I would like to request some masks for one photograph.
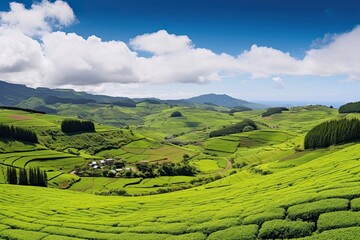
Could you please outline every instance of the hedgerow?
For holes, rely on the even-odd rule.
[[[330,229],[343,228],[355,226],[360,226],[360,212],[343,211],[340,211],[336,212],[327,213],[320,215],[318,222],[318,227],[319,231],[329,230]]]
[[[78,238],[64,236],[54,235],[49,235],[42,239],[43,240],[82,240],[84,239]]]
[[[333,199],[326,199],[314,202],[306,203],[293,206],[289,207],[288,211],[288,215],[290,219],[295,220],[301,218],[299,219],[308,220],[316,220],[320,214],[328,212],[342,210],[347,210],[349,201],[346,199],[335,198]]]
[[[195,233],[182,234],[182,235],[171,236],[165,239],[168,240],[204,240],[206,239],[206,235],[203,235],[205,234],[199,232],[195,232]]]
[[[351,227],[347,228],[337,229],[325,231],[319,234],[304,238],[304,240],[327,240],[331,239],[344,240],[349,240],[360,239],[360,227]]]
[[[256,239],[256,237],[258,230],[258,226],[256,225],[245,225],[243,226],[239,226],[227,228],[228,229],[218,231],[211,234],[209,236],[207,240],[236,240],[240,239],[245,240],[249,240]]]
[[[59,227],[49,226],[42,229],[41,228],[41,232],[44,232],[57,235],[62,235],[72,237],[78,237],[88,239],[98,239],[100,240],[105,239],[109,239],[116,236],[116,234],[108,233],[101,233],[93,231],[84,230],[71,228],[63,227]]]
[[[21,240],[29,240],[30,237],[30,235],[32,240],[38,240],[42,239],[48,235],[49,234],[33,231],[29,231],[18,229],[8,229],[10,230],[5,230],[0,232],[0,237],[12,240],[12,239]]]
[[[46,226],[44,225],[33,223],[31,223],[19,220],[8,218],[4,219],[2,219],[1,222],[3,224],[5,224],[11,227],[12,228],[27,230],[32,231],[38,231],[44,227]]]
[[[277,208],[270,211],[265,212],[248,216],[243,219],[242,223],[245,224],[255,224],[260,225],[266,221],[274,220],[275,219],[283,219],[285,216],[285,210],[282,208]]]
[[[11,228],[10,227],[6,225],[0,224],[0,231],[7,229]]]
[[[360,198],[356,198],[356,199],[351,200],[351,204],[349,205],[351,205],[351,209],[355,211],[360,211]]]
[[[130,233],[121,233],[123,234],[119,234],[109,239],[112,240],[135,240],[133,239],[140,240],[153,240],[166,239],[172,235],[162,234],[148,234]]]
[[[130,229],[129,231],[131,232],[142,233],[158,233],[171,234],[175,235],[187,233],[188,231],[188,225],[184,223],[177,223],[165,224],[161,223],[159,224],[151,223],[153,224],[145,225],[139,225]]]
[[[288,238],[303,237],[307,236],[311,234],[314,228],[314,224],[306,222],[298,221],[275,220],[265,222],[262,226],[259,232],[259,237],[262,238],[268,239],[281,238]]]
[[[204,233],[205,234],[210,234],[210,233],[225,229],[229,227],[238,225],[239,221],[239,219],[235,218],[230,218],[226,219],[216,220],[210,222],[206,222],[199,224],[193,225],[190,227],[189,228],[190,231],[200,231]]]

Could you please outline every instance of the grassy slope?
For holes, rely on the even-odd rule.
[[[320,235],[313,233],[317,237],[325,235],[327,229],[338,229],[343,227],[326,222],[326,211],[334,212],[334,209],[326,208],[326,203],[315,203],[321,200],[335,198],[334,203],[339,202],[338,210],[349,211],[349,201],[360,197],[360,189],[357,184],[360,179],[359,144],[354,144],[337,150],[326,156],[317,158],[299,166],[266,176],[254,175],[250,178],[244,176],[248,175],[248,171],[242,171],[227,178],[193,189],[173,193],[144,197],[104,197],[51,189],[0,185],[0,207],[1,211],[0,224],[14,228],[0,232],[0,236],[7,237],[17,233],[15,229],[22,229],[26,231],[37,231],[49,234],[82,237],[92,233],[100,239],[105,239],[131,236],[135,239],[142,237],[149,239],[162,237],[166,239],[169,235],[160,236],[155,234],[166,234],[175,235],[192,233],[192,237],[206,235],[232,227],[253,224],[255,229],[260,229],[261,236],[269,236],[286,225],[291,229],[301,228],[304,235],[315,232],[311,224],[305,225],[298,222],[316,221],[319,215],[323,225],[327,226]],[[356,219],[344,226],[357,226],[360,222]],[[291,210],[295,205],[303,204],[297,209]],[[313,213],[309,220],[306,211]],[[283,219],[287,220],[275,222],[271,219]],[[248,229],[248,234],[258,234]],[[49,226],[64,226],[60,229]]]
[[[206,173],[220,170],[226,166],[226,159],[231,159],[236,163],[245,163],[249,165],[240,169],[234,174],[203,186],[172,193],[143,197],[103,197],[68,191],[27,187],[0,185],[0,238],[17,239],[39,239],[45,237],[52,240],[57,236],[100,239],[203,239],[241,239],[305,237],[328,240],[330,236],[340,239],[352,239],[359,232],[360,220],[360,189],[358,185],[360,178],[360,144],[351,143],[329,148],[312,151],[296,151],[301,146],[304,134],[313,126],[325,120],[337,117],[336,110],[315,107],[310,109],[300,108],[264,119],[260,117],[261,111],[238,113],[234,116],[210,111],[203,112],[197,109],[173,108],[146,117],[144,126],[137,129],[152,139],[159,139],[172,134],[180,134],[176,139],[191,140],[191,136],[196,136],[201,145],[188,145],[181,150],[197,153],[191,161]],[[251,118],[268,126],[261,125],[263,130],[206,140],[206,133],[229,123],[238,121],[245,118]],[[88,193],[121,186],[137,179],[92,179],[88,178],[73,186]],[[150,140],[142,140],[124,145],[122,151],[136,156],[156,154],[161,146]],[[129,193],[136,192],[146,192],[154,186],[166,186],[170,183],[185,182],[192,179],[181,177],[149,179],[127,189]],[[175,109],[181,111],[185,117],[173,119],[168,116]],[[263,175],[254,170],[270,171],[271,175]],[[162,151],[176,155],[178,151],[173,152],[171,148]],[[36,146],[15,146],[21,148],[36,148]],[[203,118],[213,120],[204,123]]]

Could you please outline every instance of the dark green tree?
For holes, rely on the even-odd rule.
[[[19,185],[27,185],[29,184],[28,181],[27,171],[24,167],[23,169],[20,169],[19,172]]]

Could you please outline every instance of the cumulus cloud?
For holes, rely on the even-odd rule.
[[[355,27],[352,31],[326,37],[314,48],[308,50],[303,59],[296,59],[288,53],[270,47],[253,45],[249,50],[245,51],[238,56],[232,56],[225,53],[217,54],[209,49],[195,47],[190,38],[185,35],[177,35],[169,33],[165,30],[140,35],[130,40],[128,45],[122,41],[105,41],[95,36],[85,38],[75,33],[68,33],[58,30],[73,23],[76,18],[71,8],[67,3],[60,0],[53,2],[45,0],[39,3],[34,3],[28,10],[20,3],[11,3],[9,12],[0,12],[0,79],[35,86],[49,86],[53,87],[74,86],[78,89],[90,86],[85,89],[102,89],[98,86],[117,84],[127,84],[134,85],[143,84],[182,83],[205,83],[215,81],[219,81],[225,77],[248,74],[252,79],[261,78],[272,79],[277,88],[285,86],[282,77],[287,75],[300,76],[308,75],[323,76],[330,76],[343,75],[350,81],[360,80],[360,27]],[[150,52],[150,56],[143,57],[138,53],[142,51]]]
[[[160,30],[154,33],[141,35],[134,38],[130,40],[130,45],[136,50],[145,51],[150,52],[157,55],[160,55],[185,51],[192,47],[192,43],[188,36],[183,35],[179,35],[170,34],[164,30]]]
[[[41,34],[44,32],[50,32],[54,28],[60,28],[72,24],[75,20],[75,16],[70,6],[65,2],[58,0],[53,3],[43,0],[42,2],[33,4],[30,9],[26,9],[24,5],[20,3],[14,2],[10,3],[10,12],[1,12],[0,15],[1,23],[2,27],[9,28],[14,30],[18,30],[25,34],[32,36]]]
[[[282,78],[280,77],[273,77],[272,80],[274,83],[276,88],[280,89],[284,87],[285,85],[285,84]]]

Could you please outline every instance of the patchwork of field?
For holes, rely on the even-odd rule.
[[[208,184],[191,189],[170,193],[144,197],[107,197],[54,189],[0,185],[0,237],[7,239],[42,239],[214,239],[263,239],[303,237],[307,239],[356,239],[360,234],[360,188],[358,184],[360,180],[360,144],[352,144],[333,150],[325,156],[317,157],[298,166],[268,175],[252,174],[246,169],[230,176]]]

